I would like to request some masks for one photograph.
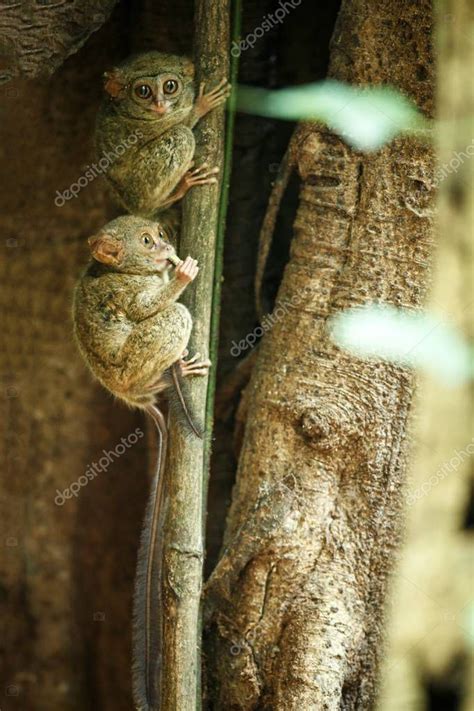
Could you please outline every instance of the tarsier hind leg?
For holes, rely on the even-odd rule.
[[[132,160],[111,166],[108,176],[123,204],[130,213],[138,215],[149,216],[171,204],[168,200],[169,196],[192,165],[195,148],[195,141],[193,132],[188,126],[178,125],[138,149]]]
[[[136,325],[134,330],[127,340],[122,350],[122,363],[119,370],[120,390],[124,399],[141,405],[147,402],[152,402],[155,394],[163,390],[169,384],[162,380],[163,374],[169,369],[172,364],[179,360],[187,345],[192,327],[192,319],[186,308],[182,304],[176,303],[170,307]]]
[[[133,162],[128,166],[120,165],[110,168],[109,177],[121,201],[130,213],[148,216],[152,216],[164,210],[177,201],[183,198],[189,189],[194,186],[217,183],[216,175],[218,168],[209,168],[205,163],[198,167],[194,167],[193,159],[195,148],[194,134],[188,126],[178,125],[154,140],[150,141],[138,151]]]
[[[186,350],[179,362],[180,372],[183,377],[188,377],[198,375],[206,375],[211,364],[211,361],[207,359],[200,360],[200,353],[197,353],[192,357],[187,360],[185,359],[188,354]]]

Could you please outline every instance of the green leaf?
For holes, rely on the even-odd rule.
[[[327,81],[274,91],[241,85],[238,91],[237,106],[240,111],[265,116],[289,120],[314,120],[323,122],[356,149],[367,151],[376,150],[396,136],[405,132],[426,128],[426,123],[415,107],[405,96],[388,86],[380,86],[360,88],[334,81]]]
[[[425,312],[413,312],[385,305],[372,305],[341,312],[331,319],[333,341],[338,345],[361,357],[375,357],[406,366],[418,366],[441,378],[447,383],[453,385],[466,381],[472,376],[472,355],[468,346],[455,330],[438,318]]]

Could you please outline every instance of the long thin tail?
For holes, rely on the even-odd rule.
[[[146,409],[155,423],[158,435],[158,449],[155,473],[146,510],[138,557],[135,583],[133,621],[133,687],[135,704],[139,711],[158,711],[160,705],[162,636],[162,614],[161,591],[162,565],[162,547],[159,542],[161,537],[164,483],[167,447],[167,428],[163,413],[154,405],[148,405]]]
[[[182,390],[179,373],[179,367],[177,363],[174,363],[170,369],[175,392],[186,421],[196,436],[202,439],[203,435],[195,423],[192,415],[190,411]],[[173,408],[174,403],[172,398],[170,398],[170,404]]]

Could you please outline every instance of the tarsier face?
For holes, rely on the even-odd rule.
[[[179,261],[176,256],[175,250],[167,240],[169,236],[166,227],[160,223],[132,216],[125,216],[116,219],[106,225],[99,233],[88,240],[92,255],[95,260],[109,266],[115,271],[139,274],[151,274],[164,272]]]
[[[136,79],[131,85],[131,98],[139,105],[146,108],[159,115],[163,115],[169,111],[177,102],[183,90],[183,84],[182,80],[178,75],[170,73],[153,77],[145,77]]]
[[[118,111],[132,118],[158,120],[166,118],[166,116],[190,110],[194,101],[193,66],[189,60],[171,55],[150,52],[131,59],[105,75],[105,90],[113,101]]]

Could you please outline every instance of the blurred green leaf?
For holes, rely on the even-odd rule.
[[[360,88],[334,81],[323,82],[274,91],[241,85],[238,90],[237,103],[238,110],[249,113],[288,120],[315,120],[323,122],[356,149],[367,151],[376,150],[396,136],[405,132],[425,128],[427,124],[414,105],[402,94],[387,86]]]
[[[469,379],[472,374],[472,356],[469,348],[455,330],[434,316],[423,312],[413,312],[384,305],[372,305],[340,312],[332,320],[332,337],[336,344],[362,357],[372,357],[384,359],[397,364],[421,367],[453,385]]]

